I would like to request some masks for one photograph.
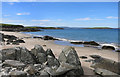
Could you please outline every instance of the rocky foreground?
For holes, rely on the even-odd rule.
[[[85,76],[84,75],[84,71],[81,65],[81,63],[79,59],[78,55],[76,51],[73,47],[67,47],[63,49],[58,58],[58,59],[56,58],[51,49],[47,49],[46,51],[39,45],[35,45],[34,48],[29,51],[29,50],[24,47],[16,47],[12,48],[4,49],[0,51],[0,76],[3,77],[44,77],[57,77],[55,76],[64,77],[87,77]],[[115,77],[119,75],[120,74],[119,63],[102,57],[98,55],[91,55],[89,56],[94,59],[89,60],[85,61],[88,62],[92,62],[92,63],[91,67],[93,68],[95,73],[98,74],[96,77],[108,75],[111,75]]]

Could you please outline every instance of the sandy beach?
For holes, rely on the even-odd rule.
[[[15,47],[21,46],[25,47],[30,50],[34,47],[34,45],[38,44],[42,46],[43,46],[43,47],[45,50],[49,48],[52,49],[53,52],[58,59],[59,54],[61,53],[62,49],[66,47],[67,46],[59,45],[55,44],[54,41],[48,41],[36,38],[26,38],[28,37],[32,37],[31,35],[27,34],[25,34],[17,32],[7,32],[3,31],[0,33],[3,33],[7,35],[14,35],[20,38],[24,38],[22,39],[26,42],[24,43],[19,44],[21,45],[5,45],[1,46],[2,48],[3,49]],[[85,56],[89,58],[85,59],[81,59],[80,57],[80,59],[85,75],[94,75],[94,71],[93,73],[91,66],[90,68],[91,63],[89,62],[85,62],[85,60],[92,59],[88,56],[91,55],[99,55],[105,58],[112,59],[110,60],[118,61],[118,52],[114,52],[110,50],[100,50],[96,48],[86,47],[74,47],[77,52],[79,56],[79,57],[81,56]]]

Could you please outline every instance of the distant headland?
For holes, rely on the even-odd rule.
[[[33,26],[35,27],[31,26],[28,26],[26,27],[22,25],[18,25],[10,24],[6,24],[0,23],[0,30],[4,31],[8,31],[19,32],[30,32],[41,31],[41,29],[62,29],[64,28],[56,27],[37,27]]]

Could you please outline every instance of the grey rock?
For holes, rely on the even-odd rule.
[[[15,67],[15,68],[19,67],[24,68],[25,66],[25,64],[20,62],[21,61],[9,60],[5,60],[5,62],[3,62],[3,66],[6,67]]]
[[[49,74],[53,76],[60,75],[61,75],[71,70],[79,68],[79,67],[72,65],[71,65],[67,63],[61,63],[59,67],[57,69],[55,68],[46,67],[45,69]]]
[[[47,70],[43,70],[41,71],[40,72],[40,77],[50,77],[50,75],[45,71]]]
[[[81,59],[87,59],[87,57],[85,56],[80,56]]]
[[[0,50],[0,60],[2,60],[2,54]]]
[[[60,64],[58,60],[52,56],[49,56],[48,54],[47,59],[47,63],[48,67],[55,67],[53,66],[59,67]]]
[[[2,59],[3,61],[8,59],[11,60],[15,60],[16,59],[16,55],[15,52],[16,52],[15,48],[7,48],[9,49],[4,49],[1,51],[2,57]]]
[[[31,49],[31,53],[35,55],[36,56],[39,54],[37,53],[42,53],[46,54],[42,46],[38,45],[35,45],[33,49]]]
[[[27,77],[27,73],[23,71],[14,71],[10,72],[10,77]]]
[[[74,48],[72,47],[68,47],[64,48],[62,52],[60,54],[58,59],[60,62],[64,62],[74,65],[75,65],[79,66],[77,65],[81,66],[81,64],[78,56]]]
[[[115,73],[105,69],[97,68],[94,70],[95,72],[96,73],[103,76],[106,75],[114,75],[112,76],[119,75]]]
[[[29,51],[30,50],[28,50],[24,47],[17,47],[13,48],[3,49],[1,53],[2,53],[2,58],[3,62],[5,60],[17,60],[28,64],[29,63],[35,63],[35,61]]]
[[[32,64],[36,63],[32,55],[31,55],[29,50],[24,47],[16,47],[16,60],[20,61],[26,64]]]
[[[105,69],[112,72],[119,74],[120,74],[120,66],[119,68],[120,63],[112,60],[101,57],[102,58],[96,59],[95,59],[91,66],[92,68],[97,69],[95,68]]]
[[[45,54],[43,53],[39,53],[37,54],[38,62],[42,64],[46,62],[47,60],[47,58]]]
[[[55,56],[52,51],[51,49],[47,49],[46,52],[47,57],[49,55],[54,57],[55,59]]]
[[[33,65],[30,65],[24,69],[24,71],[31,75],[35,74],[37,71]]]

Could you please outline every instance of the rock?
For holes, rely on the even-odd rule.
[[[90,42],[86,42],[82,43],[85,44],[98,46],[100,45],[94,41],[88,41]]]
[[[47,57],[48,55],[54,57],[55,59],[55,56],[52,51],[51,49],[47,49],[46,52]]]
[[[24,69],[24,71],[31,75],[35,74],[37,71],[33,65],[30,65]]]
[[[112,72],[119,74],[120,74],[120,66],[119,68],[120,63],[118,62],[116,62],[112,60],[104,58],[100,57],[102,58],[93,58],[95,59],[91,66],[92,68],[97,69],[95,68],[105,69]]]
[[[36,63],[33,57],[33,55],[31,55],[30,51],[24,47],[16,47],[16,60],[20,61],[26,64],[35,64]]]
[[[58,60],[61,62],[63,62],[68,63],[73,65],[77,65],[81,66],[81,64],[78,56],[74,48],[72,47],[67,47],[63,49],[59,56]]]
[[[19,67],[24,68],[25,66],[25,64],[20,62],[21,61],[9,60],[5,60],[5,62],[3,62],[3,66],[6,67],[11,67],[15,68]]]
[[[46,40],[59,40],[50,36],[44,36],[43,39]]]
[[[19,45],[19,43],[15,41],[13,41],[12,44],[15,45]]]
[[[23,71],[13,71],[10,73],[10,77],[27,77],[27,73]]]
[[[69,42],[72,44],[83,44],[83,42]]]
[[[72,72],[67,72],[72,75],[73,72],[76,76],[79,75],[80,76],[84,74],[84,72],[81,66],[81,64],[79,58],[75,50],[73,47],[67,47],[62,50],[62,52],[60,53],[59,59],[58,59],[60,62],[62,62],[62,63],[68,63],[69,65],[73,65],[74,66],[74,69],[71,69],[72,70]],[[66,75],[69,75],[66,73]],[[60,66],[62,66],[61,64]],[[69,68],[68,65],[67,66]],[[75,71],[77,71],[76,73]],[[66,66],[66,65],[65,65]],[[70,70],[69,71],[70,71]]]
[[[63,61],[57,69],[56,68],[54,69],[55,68],[46,67],[45,69],[49,74],[53,76],[57,75],[61,75],[65,73],[70,70],[79,68],[76,66],[71,65],[67,63],[63,63]]]
[[[51,56],[48,55],[47,58],[47,63],[48,67],[54,67],[58,68],[60,64],[59,62],[55,57]]]
[[[35,69],[38,71],[42,69],[42,65],[40,64],[34,64]]]
[[[91,55],[89,56],[95,59],[98,59],[102,57],[98,55]]]
[[[113,76],[117,76],[118,74],[115,73],[105,69],[97,68],[93,71],[96,73],[102,76],[109,75]]]
[[[103,46],[102,49],[105,49],[114,50],[116,49],[112,46]]]
[[[42,37],[36,36],[32,37],[34,38],[38,38],[42,39]]]
[[[15,60],[16,59],[16,55],[15,52],[16,54],[15,48],[7,48],[9,49],[4,49],[1,51],[2,57],[2,59],[3,61],[8,59],[11,60]]]
[[[41,71],[40,72],[40,77],[50,77],[50,75],[45,71],[47,70],[43,70]]]
[[[12,40],[16,40],[18,38],[16,36],[12,35],[4,35],[4,38],[7,39]]]
[[[0,53],[0,62],[2,60],[2,54]],[[1,52],[1,51],[0,51]]]
[[[47,60],[47,56],[43,53],[38,53],[37,55],[38,63],[41,63],[42,64],[46,62]]]
[[[25,43],[25,41],[21,39],[19,39],[14,42],[22,43]]]
[[[38,45],[35,45],[33,49],[31,49],[31,53],[35,55],[36,56],[39,54],[37,53],[42,53],[46,54],[42,46]]]
[[[87,58],[86,56],[80,56],[80,58],[84,59],[88,59]]]
[[[22,62],[26,64],[30,63],[34,64],[32,63],[35,63],[35,61],[29,51],[30,50],[28,50],[24,47],[17,47],[13,48],[3,49],[1,53],[2,53],[2,59],[3,61],[8,59],[11,60],[17,60]]]

